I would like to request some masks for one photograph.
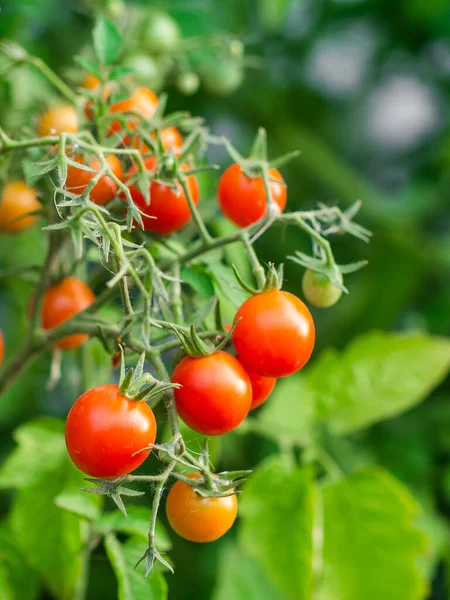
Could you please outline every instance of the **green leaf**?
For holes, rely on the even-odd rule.
[[[250,478],[244,489],[244,493],[240,499],[240,514],[242,521],[240,536],[240,543],[249,556],[255,559],[271,581],[288,597],[298,600],[309,599],[312,585],[312,542],[313,508],[314,501],[312,473],[309,469],[298,469],[284,456],[274,456],[265,461],[262,465]]]
[[[418,510],[418,506],[406,488],[389,474],[379,469],[369,468],[354,474],[336,483],[323,488],[323,566],[318,593],[318,600],[423,600],[427,595],[426,583],[418,567],[418,558],[426,549],[426,538],[413,526],[413,520]]]
[[[345,433],[357,430],[379,421],[390,418],[403,412],[425,399],[430,392],[442,381],[448,372],[450,364],[450,343],[448,339],[418,334],[405,335],[377,332],[373,332],[353,341],[343,353],[329,352],[325,353],[307,374],[309,383],[316,395],[320,416],[328,422],[332,430],[338,433]]]
[[[100,516],[101,506],[103,502],[103,497],[99,495],[80,491],[79,487],[70,487],[65,489],[59,494],[56,497],[54,501],[57,507],[67,511],[87,520],[92,521],[96,519]]]
[[[147,541],[148,531],[150,522],[151,514],[150,510],[142,506],[127,506],[127,518],[119,510],[103,513],[94,524],[94,529],[99,532],[105,535],[111,532],[119,532],[137,536],[142,540]],[[165,551],[171,549],[171,542],[162,525],[158,521],[157,525],[155,539],[158,550]]]
[[[131,539],[123,544],[120,543],[114,535],[110,533],[105,537],[105,546],[107,554],[116,575],[118,582],[118,600],[134,600],[141,599],[150,600],[165,600],[167,597],[167,585],[164,578],[161,573],[156,570],[152,570],[147,578],[144,578],[143,573],[135,568],[136,563],[142,555],[145,549],[142,542]]]
[[[214,295],[214,288],[210,276],[202,265],[194,265],[189,267],[183,267],[181,271],[181,280],[185,283],[189,284],[195,291],[205,298],[209,298]]]
[[[96,63],[82,56],[75,56],[74,58],[74,62],[78,63],[79,65],[89,73],[93,74],[94,75],[99,79],[101,78],[101,74],[99,69]]]
[[[212,600],[247,600],[251,599],[264,600],[284,600],[285,596],[275,590],[271,584],[267,579],[263,568],[254,561],[246,556],[235,544],[228,542],[221,548],[219,560],[219,571],[217,584],[213,595]]]
[[[36,573],[29,569],[23,557],[15,544],[11,534],[6,527],[0,527],[0,596],[1,600],[33,600],[38,597],[39,587],[39,582]],[[26,577],[23,576],[26,572]]]
[[[257,431],[267,436],[282,441],[280,442],[307,444],[311,439],[313,424],[315,417],[315,411],[314,396],[308,385],[307,379],[301,373],[288,378],[280,379],[270,397],[270,401],[266,402],[256,416],[257,426]]]
[[[64,458],[52,473],[43,475],[38,482],[20,489],[16,492],[9,517],[11,529],[17,545],[29,564],[41,577],[44,583],[55,597],[62,600],[71,600],[82,569],[82,549],[87,540],[86,524],[76,516],[57,507],[54,501],[64,487],[82,483],[81,474],[77,471],[68,458]]]
[[[95,25],[93,32],[93,41],[95,53],[101,65],[110,65],[117,59],[120,49],[122,41],[122,37],[116,26],[111,22],[104,18],[100,18]]]
[[[43,417],[29,422],[16,429],[13,436],[18,446],[5,461],[0,469],[0,488],[22,488],[39,482],[42,476],[51,472],[59,465],[66,452],[64,437],[64,425],[62,421],[52,418]]]

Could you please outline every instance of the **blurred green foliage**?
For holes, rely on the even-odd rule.
[[[206,116],[214,134],[227,136],[245,153],[258,126],[267,128],[272,156],[298,148],[303,154],[282,171],[289,187],[289,209],[309,208],[320,202],[348,205],[362,198],[361,222],[375,233],[369,246],[348,237],[334,242],[338,263],[367,258],[369,266],[345,280],[350,293],[331,309],[312,311],[318,328],[315,360],[306,374],[279,383],[272,399],[239,431],[223,438],[216,468],[252,468],[273,453],[247,485],[242,505],[242,526],[215,545],[200,548],[174,537],[170,557],[176,567],[175,576],[165,573],[170,599],[304,599],[313,577],[310,549],[300,542],[313,528],[313,504],[324,507],[324,569],[318,592],[320,600],[447,598],[450,501],[450,387],[443,379],[448,365],[448,342],[434,337],[450,335],[450,242],[449,182],[450,6],[445,0],[228,0],[175,0],[140,4],[144,26],[150,10],[168,10],[185,37],[231,32],[245,41],[245,77],[237,92],[222,96],[241,81],[226,58],[199,48],[189,66],[201,79],[201,91],[185,96],[176,89],[176,81],[168,81],[169,108]],[[38,576],[56,598],[73,598],[78,569],[86,568],[78,551],[86,535],[86,521],[100,519],[95,506],[73,497],[81,483],[66,460],[61,437],[54,437],[53,426],[36,421],[15,431],[19,446],[0,470],[0,486],[18,490],[13,501],[8,493],[0,495],[0,509],[11,509],[8,525],[0,527],[0,587],[6,598],[35,599]],[[14,39],[78,86],[80,73],[72,64],[72,56],[86,51],[96,13],[129,15],[132,4],[97,0],[8,0],[1,5],[0,36]],[[41,357],[0,402],[0,460],[15,447],[11,432],[20,424],[38,415],[63,417],[83,386],[76,367],[80,357],[68,354],[63,361],[64,378],[52,392],[45,389],[50,357]],[[113,570],[118,573],[119,598],[162,598],[166,584],[158,571],[146,584],[133,569],[139,530],[115,525],[92,559],[88,598],[103,600],[117,593]],[[55,91],[28,67],[0,79],[0,123],[13,133],[29,129],[38,111],[55,97]],[[293,448],[315,439],[320,420],[328,424],[319,434],[328,454],[347,473],[358,472],[319,491],[313,489],[311,474],[288,463]],[[7,357],[19,346],[26,327],[25,309],[32,287],[29,281],[10,276],[0,282],[0,324],[7,340]],[[41,261],[45,247],[38,229],[17,238],[0,238],[0,269]],[[266,261],[278,262],[296,250],[307,250],[305,239],[295,230],[274,228],[256,243],[259,255]],[[231,320],[237,298],[229,298],[229,284],[212,264],[210,279],[192,269],[183,274],[195,291],[208,296],[208,285],[220,295]],[[97,347],[89,348],[94,366],[92,385],[108,372],[108,357]],[[203,211],[214,213],[216,176],[203,177]],[[297,265],[286,263],[286,288],[301,296],[301,274]],[[36,555],[33,549],[59,519],[64,519],[64,528]],[[376,333],[360,337],[373,329],[415,333],[405,338]],[[43,485],[48,503],[41,513],[35,501]],[[12,460],[20,470],[20,479],[7,479]],[[149,48],[133,47],[129,55],[149,57]],[[226,153],[216,150],[212,159],[227,165]],[[412,524],[419,502],[422,516]],[[241,254],[230,261],[246,265]],[[230,226],[217,219],[217,230]],[[387,555],[378,551],[378,546],[391,549]],[[45,444],[38,443],[45,428]]]

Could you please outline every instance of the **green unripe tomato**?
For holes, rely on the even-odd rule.
[[[244,77],[244,71],[240,61],[230,60],[217,60],[204,67],[202,71],[204,87],[211,93],[218,96],[226,96],[232,93],[242,84]]]
[[[317,307],[324,308],[330,307],[337,303],[342,294],[342,290],[335,285],[323,274],[307,269],[304,274],[302,281],[302,286],[303,292],[308,302]],[[343,280],[341,274],[339,274],[341,284]]]
[[[156,54],[170,52],[174,50],[180,41],[181,35],[179,27],[176,21],[168,14],[161,12],[153,12],[149,17],[143,31],[143,44],[148,51]]]
[[[159,64],[153,57],[142,54],[134,54],[125,58],[123,64],[127,67],[133,70],[133,74],[134,78],[138,83],[142,84],[151,89],[158,89],[162,87],[163,81],[163,74]]]
[[[187,96],[193,95],[197,92],[200,85],[200,80],[197,74],[193,72],[186,72],[179,75],[176,80],[176,86],[179,92]]]

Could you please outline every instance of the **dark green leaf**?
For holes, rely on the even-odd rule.
[[[122,39],[121,35],[116,26],[108,20],[104,18],[100,18],[97,22],[93,31],[93,38],[94,48],[97,58],[102,65],[110,65],[116,60],[121,47]]]
[[[205,298],[209,298],[214,295],[214,288],[210,276],[202,265],[194,265],[189,267],[183,267],[181,271],[181,278],[183,282],[188,284],[198,293]]]
[[[39,582],[36,573],[28,568],[26,561],[15,544],[11,534],[5,526],[0,529],[0,598],[3,600],[34,600],[38,597],[39,587]],[[26,571],[26,577],[23,576]]]

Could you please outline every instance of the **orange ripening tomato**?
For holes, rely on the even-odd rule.
[[[46,330],[53,329],[88,307],[94,302],[95,297],[91,289],[82,281],[74,277],[67,277],[55,285],[46,289],[44,293],[41,310],[41,315],[42,327]],[[69,349],[77,347],[89,337],[85,334],[73,334],[58,341],[55,346],[60,349]]]
[[[0,365],[2,364],[4,357],[4,339],[1,329],[0,331]]]
[[[147,120],[151,119],[154,115],[158,105],[158,98],[156,94],[149,89],[144,87],[136,89],[132,95],[128,98],[120,101],[112,105],[109,109],[110,113],[125,113],[133,111],[137,113]],[[121,131],[122,129],[122,124],[118,120],[112,122],[108,130],[108,135],[112,135]],[[131,131],[136,128],[136,116],[132,116],[127,122],[128,127]]]
[[[40,118],[38,122],[37,130],[40,137],[58,135],[63,132],[72,133],[76,133],[79,129],[79,125],[77,113],[75,109],[72,105],[63,104],[61,105],[57,105],[47,110]]]
[[[246,227],[256,222],[266,214],[267,208],[267,198],[263,178],[259,177],[250,178],[245,175],[239,164],[235,163],[225,170],[220,179],[218,189],[218,198],[220,207],[225,216],[240,227]],[[283,178],[277,169],[273,168],[268,171],[269,177],[280,182],[270,181],[269,185],[273,202],[279,213],[283,212],[287,199],[287,192]]]
[[[91,74],[88,74],[85,78],[82,83],[82,87],[88,90],[90,90],[94,89],[100,85],[100,80],[95,76]]]
[[[0,199],[0,230],[5,232],[16,233],[24,230],[32,226],[38,217],[31,213],[41,209],[41,204],[37,199],[37,191],[33,188],[29,187],[24,181],[13,181],[6,184]]]
[[[179,131],[174,127],[168,127],[160,130],[160,135],[163,148],[166,153],[173,148],[175,156],[180,155],[180,150],[183,145],[183,139]],[[139,149],[143,155],[152,151],[138,136],[134,136],[132,144],[134,148]],[[152,133],[150,137],[156,140],[156,134]],[[125,141],[128,145],[129,140]]]
[[[250,409],[252,397],[250,382],[245,369],[237,359],[225,352],[219,351],[207,356],[196,358],[188,356],[181,360],[176,367],[172,376],[172,382],[183,386],[174,390],[177,410],[180,417],[191,429],[207,435],[222,435],[236,428],[246,417]]]
[[[128,398],[121,393],[117,385],[108,384],[95,387],[87,391],[76,400],[69,413],[66,422],[65,437],[67,450],[72,460],[79,469],[91,477],[102,478],[115,478],[128,474],[139,466],[150,453],[150,449],[140,452],[154,443],[156,436],[156,422],[152,409],[143,401],[136,401]]]
[[[193,487],[181,481],[177,481],[171,489],[168,495],[166,505],[166,513],[170,525],[179,536],[189,541],[202,543],[215,541],[221,537],[232,527],[237,515],[238,504],[236,494],[217,498],[209,497],[203,498],[195,492]],[[201,476],[197,473],[187,475],[191,479],[197,479]]]
[[[233,343],[240,360],[245,367],[263,376],[276,378],[288,376],[302,368],[309,359],[313,349],[315,340],[315,332],[313,319],[307,307],[299,298],[285,291],[271,290],[253,296],[246,300],[237,311],[235,321],[239,320],[232,334]]]
[[[150,205],[146,204],[145,198],[139,189],[133,184],[129,185],[132,200],[143,213],[142,218],[145,230],[154,232],[164,236],[173,233],[184,227],[192,219],[188,201],[181,185],[177,183],[177,193],[172,187],[151,180],[150,187]],[[194,204],[197,206],[199,202],[199,189],[196,177],[190,174],[187,179],[187,185]],[[156,164],[156,160],[153,156],[143,160],[148,171],[152,171]],[[127,172],[125,181],[138,170],[138,166],[133,166]],[[180,167],[187,172],[188,168],[185,164]]]
[[[90,191],[89,196],[91,201],[98,205],[103,205],[113,199],[117,192],[117,184],[108,175],[104,174]],[[86,171],[78,168],[70,164],[67,171],[66,186],[67,190],[74,194],[81,195],[93,177],[95,177],[96,173]],[[114,155],[106,156],[106,160],[113,173],[120,179],[122,175],[122,166],[118,158]],[[97,172],[101,169],[101,162],[97,157],[90,161],[89,166]],[[81,157],[77,157],[75,161],[81,164],[85,164],[85,160]]]
[[[274,389],[276,382],[276,378],[263,376],[244,366],[250,381],[252,390],[252,401],[250,410],[253,410],[263,404],[268,398]],[[237,357],[238,361],[239,357]]]

